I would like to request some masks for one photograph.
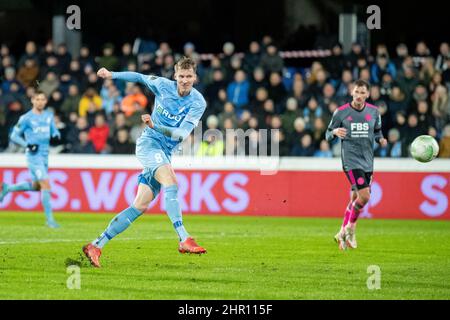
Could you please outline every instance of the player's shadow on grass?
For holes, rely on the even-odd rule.
[[[70,257],[66,258],[65,262],[65,266],[67,267],[75,265],[81,268],[84,267],[90,267],[90,262],[80,253],[78,253],[78,257],[75,259],[74,259]]]

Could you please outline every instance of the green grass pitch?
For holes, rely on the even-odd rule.
[[[146,215],[137,220],[130,228],[109,243],[105,248],[101,257],[102,269],[94,269],[81,255],[81,246],[96,237],[107,226],[113,214],[81,214],[57,213],[56,217],[62,228],[54,231],[45,227],[42,213],[0,212],[0,299],[241,299],[450,299],[450,221],[361,220],[357,229],[358,249],[344,252],[338,250],[333,238],[340,224],[341,219],[208,216],[184,215],[185,226],[208,251],[207,255],[182,255],[177,252],[177,239],[168,218],[163,215]],[[81,289],[68,289],[66,283],[69,276],[66,265],[79,264]],[[367,279],[373,275],[367,271],[372,264],[380,268],[380,289],[368,290]]]

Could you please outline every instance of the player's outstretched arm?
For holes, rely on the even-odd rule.
[[[148,76],[135,72],[112,72],[105,68],[100,68],[97,73],[98,77],[105,79],[115,79],[122,80],[130,82],[135,82],[145,84],[147,84],[147,80]]]
[[[135,72],[111,72],[105,68],[101,68],[97,73],[98,77],[105,79],[114,79],[126,81],[131,82],[140,83],[148,87],[155,95],[159,95],[159,86],[162,78],[154,76],[149,76]]]

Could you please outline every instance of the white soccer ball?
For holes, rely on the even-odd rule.
[[[419,136],[412,142],[410,151],[413,158],[420,162],[429,162],[436,158],[439,152],[439,146],[436,140],[432,136],[426,135]]]

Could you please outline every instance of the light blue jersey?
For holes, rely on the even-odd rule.
[[[198,124],[206,108],[206,102],[201,93],[193,87],[188,95],[183,97],[178,94],[176,81],[172,81],[163,77],[149,76],[133,72],[113,72],[111,76],[115,79],[141,83],[148,87],[155,95],[155,102],[153,111],[151,117],[154,124],[154,129],[146,127],[136,143],[136,156],[145,168],[140,178],[139,182],[148,184],[152,189],[155,196],[159,191],[160,186],[156,181],[153,176],[157,168],[165,164],[170,164],[172,150],[185,138],[186,138]]]
[[[29,145],[38,145],[37,152],[33,153],[26,149],[27,161],[33,180],[36,181],[48,179],[48,157],[50,141],[51,137],[60,137],[60,133],[55,124],[54,120],[53,113],[48,111],[44,111],[40,114],[36,114],[32,110],[21,116],[12,133],[11,140],[25,148]]]

